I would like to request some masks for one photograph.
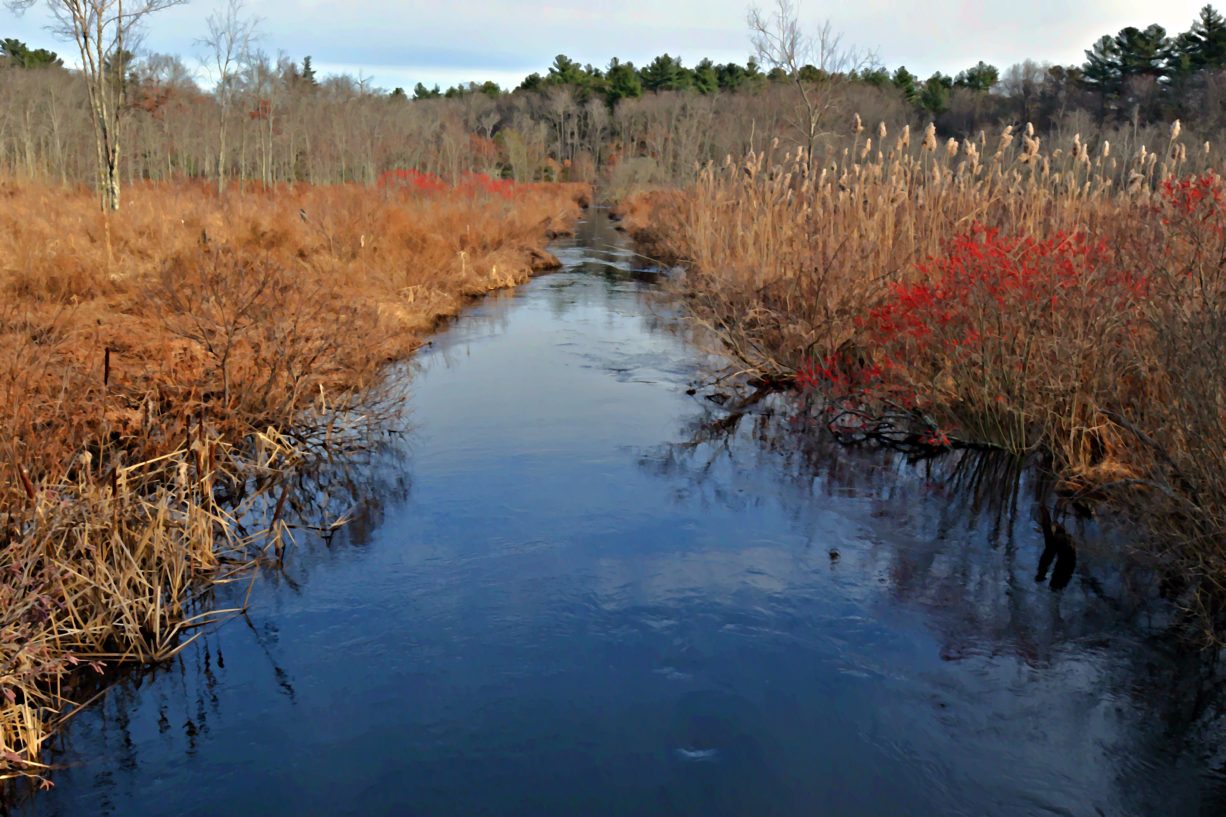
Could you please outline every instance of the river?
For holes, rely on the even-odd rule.
[[[645,270],[597,210],[558,246],[564,270],[478,302],[440,333],[412,364],[409,431],[353,485],[344,478],[320,488],[338,508],[354,492],[368,496],[350,525],[326,541],[301,534],[280,571],[267,570],[255,580],[250,614],[205,633],[172,666],[130,677],[70,723],[57,745],[56,788],[19,808],[26,815],[823,815],[1219,815],[1226,812],[1226,771],[1218,676],[1209,658],[1172,647],[1170,611],[1147,591],[1144,571],[1121,567],[1104,532],[1068,523],[1084,544],[1068,588],[1034,581],[1042,543],[1034,521],[1034,478],[1008,479],[972,459],[910,464],[889,452],[842,448],[789,417],[786,401],[764,400],[742,416],[730,415],[701,382],[707,360],[661,319],[657,273]],[[218,605],[247,593],[242,582],[219,590]]]

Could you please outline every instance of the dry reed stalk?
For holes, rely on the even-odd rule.
[[[524,185],[507,195],[442,193],[428,196],[356,187],[306,187],[214,197],[202,188],[135,186],[122,214],[100,216],[89,194],[19,184],[5,186],[0,226],[0,450],[0,612],[0,779],[45,778],[44,747],[57,716],[72,701],[74,673],[81,667],[164,661],[186,646],[202,626],[227,613],[198,605],[201,588],[271,554],[283,556],[288,474],[328,457],[344,457],[365,445],[364,424],[378,424],[395,405],[375,403],[383,366],[410,353],[442,317],[456,313],[467,297],[518,283],[553,263],[543,244],[568,228],[591,192],[581,185]]]
[[[1186,151],[1178,125],[1160,150],[1124,146],[1125,162],[1104,141],[1095,152],[1079,134],[1045,147],[1028,125],[1018,144],[1011,126],[1002,130],[990,154],[987,134],[939,152],[931,126],[915,148],[905,126],[889,153],[829,148],[815,175],[807,175],[797,152],[770,151],[706,167],[687,190],[648,193],[622,204],[628,228],[652,253],[687,265],[680,287],[694,320],[710,331],[746,370],[776,381],[803,377],[850,395],[867,384],[903,399],[934,442],[949,435],[1018,452],[1046,451],[1069,491],[1115,500],[1114,508],[1137,514],[1154,534],[1152,551],[1188,580],[1186,602],[1210,612],[1216,628],[1226,619],[1226,522],[1226,371],[1226,199],[1226,186],[1210,169],[1211,151]],[[976,259],[989,250],[1001,253],[987,266]]]

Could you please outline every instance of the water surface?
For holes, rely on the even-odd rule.
[[[1144,574],[1119,569],[1088,537],[1071,584],[1061,592],[1033,580],[1042,545],[1032,521],[1033,483],[976,474],[974,462],[909,465],[886,453],[840,449],[821,437],[807,443],[782,403],[764,400],[744,416],[729,415],[700,388],[702,356],[659,323],[648,297],[658,276],[641,270],[600,215],[559,249],[567,269],[476,304],[421,353],[411,384],[411,432],[366,477],[377,489],[354,523],[328,542],[306,538],[290,550],[285,570],[258,578],[249,619],[232,621],[193,644],[175,665],[122,684],[72,723],[62,742],[57,788],[23,808],[28,815],[977,815],[1218,815],[1226,811],[1226,774],[1212,665],[1167,646],[1171,613],[1147,593]]]

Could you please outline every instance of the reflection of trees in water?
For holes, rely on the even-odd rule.
[[[1125,699],[1153,726],[1136,735],[1148,757],[1201,757],[1226,773],[1225,675],[1217,654],[1190,646],[1183,618],[1160,595],[1155,571],[1127,556],[1127,532],[1068,514],[1058,515],[1081,553],[1078,561],[1051,564],[1045,575],[1072,570],[1067,582],[1036,582],[1045,547],[1038,508],[1056,506],[1052,485],[1038,467],[996,452],[960,451],[936,458],[915,459],[884,448],[843,446],[793,408],[785,394],[719,395],[699,395],[699,408],[684,426],[678,441],[642,457],[642,467],[685,485],[684,495],[735,509],[749,502],[777,501],[800,531],[829,530],[831,517],[841,518],[842,542],[828,543],[841,579],[872,600],[920,612],[941,643],[941,657],[947,661],[1016,660],[1029,669],[1057,677],[1084,661],[1097,667],[1106,693]],[[747,477],[771,487],[752,499],[734,488]]]

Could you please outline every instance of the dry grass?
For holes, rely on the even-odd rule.
[[[956,142],[881,128],[868,134],[858,130],[807,171],[807,157],[774,149],[706,168],[693,188],[639,197],[623,205],[628,229],[658,255],[687,264],[682,290],[697,321],[711,329],[748,372],[820,390],[834,431],[863,438],[884,434],[938,448],[949,440],[1049,455],[1069,491],[1116,500],[1115,508],[1139,515],[1153,532],[1151,553],[1186,581],[1185,601],[1218,621],[1226,583],[1226,369],[1226,185],[1212,172],[1213,150],[1173,131],[1164,144],[1121,158],[1105,144],[1088,146],[1077,137],[1049,151],[1027,130]]]
[[[204,610],[194,601],[200,589],[281,548],[289,473],[317,453],[337,450],[359,425],[379,419],[374,399],[384,365],[409,354],[442,317],[457,313],[466,297],[518,283],[557,262],[542,248],[550,236],[568,229],[588,191],[578,186],[526,186],[509,195],[411,194],[352,187],[303,188],[216,198],[200,186],[131,188],[126,210],[110,217],[97,213],[92,194],[0,182],[0,623],[0,779],[44,776],[43,745],[71,698],[73,671],[92,662],[157,662],[176,653],[195,629],[225,612]]]

